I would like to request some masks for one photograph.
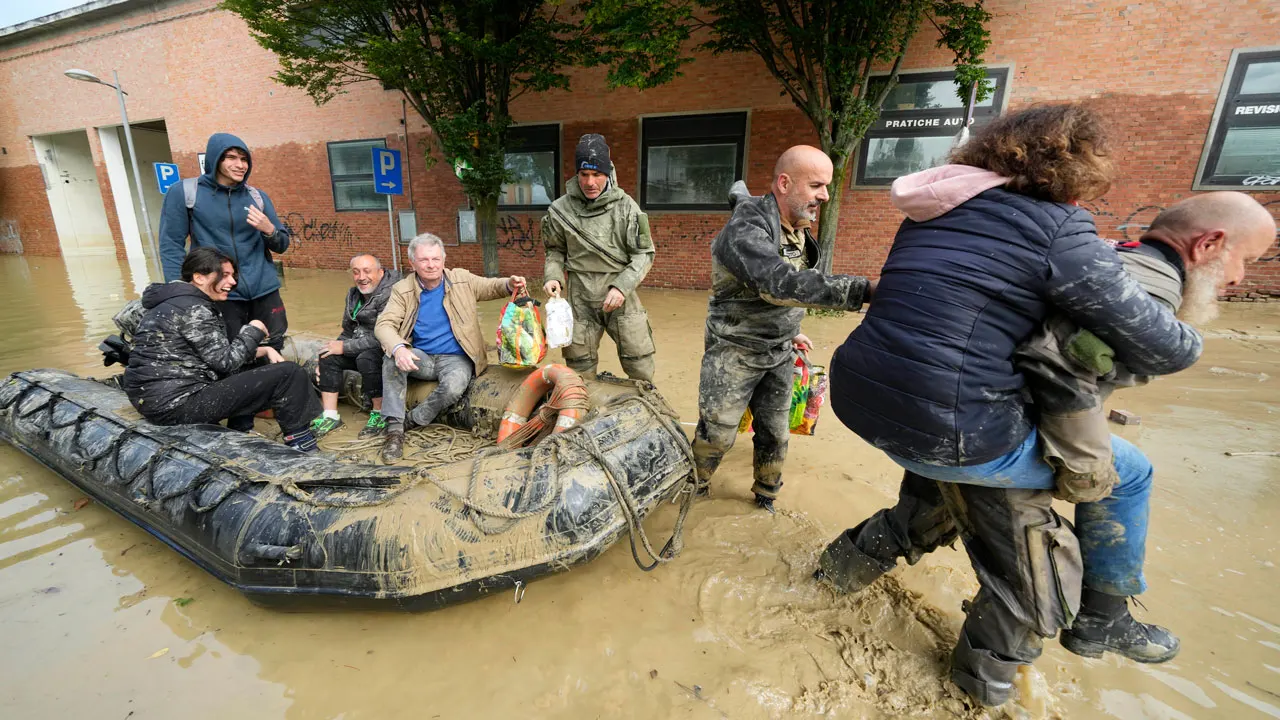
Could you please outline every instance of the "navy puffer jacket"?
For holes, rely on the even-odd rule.
[[[1150,297],[1125,272],[1114,250],[1098,238],[1091,214],[1076,206],[1037,200],[999,188],[1000,180],[969,179],[987,172],[955,165],[922,172],[916,182],[929,198],[925,208],[905,208],[909,216],[895,238],[867,315],[836,353],[831,366],[831,406],[842,422],[865,440],[887,452],[914,461],[943,466],[977,465],[1007,454],[1024,440],[1034,424],[1022,399],[1023,378],[1014,368],[1013,353],[1055,308],[1111,345],[1120,361],[1137,374],[1162,375],[1185,369],[1197,361],[1203,344],[1199,334]],[[943,183],[970,182],[973,196],[930,187],[931,179]]]

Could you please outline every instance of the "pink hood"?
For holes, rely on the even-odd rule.
[[[970,199],[985,191],[1006,184],[1010,179],[987,170],[964,165],[948,164],[901,177],[894,181],[891,188],[891,202],[911,220],[921,222],[941,216]]]

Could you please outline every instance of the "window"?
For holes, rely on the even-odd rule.
[[[953,71],[901,73],[897,83],[886,98],[880,116],[863,138],[858,156],[856,185],[888,185],[898,177],[943,164],[963,126],[966,102],[958,96]],[[989,69],[986,78],[993,91],[987,99],[977,104],[973,110],[974,128],[999,115],[1005,99],[1008,69]],[[874,78],[870,91],[877,92]]]
[[[547,207],[559,195],[560,131],[558,124],[519,126],[509,128],[505,158],[505,169],[513,175],[512,181],[503,185],[498,206],[510,209],[538,209]]]
[[[384,139],[327,143],[335,210],[341,211],[384,210],[387,206],[386,197],[375,192],[373,173],[372,147],[387,147]]]
[[[737,112],[671,117],[642,118],[641,206],[647,210],[724,210],[728,208],[728,193],[733,183],[743,177],[747,113]]]
[[[1229,65],[1226,81],[1216,109],[1208,141],[1204,149],[1195,189],[1247,188],[1270,188],[1280,184],[1280,49],[1235,52]]]

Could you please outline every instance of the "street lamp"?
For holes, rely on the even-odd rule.
[[[144,193],[142,189],[142,178],[139,171],[131,130],[127,114],[124,97],[127,93],[121,89],[118,73],[113,70],[114,85],[103,81],[94,74],[82,69],[73,69],[64,70],[64,75],[74,80],[98,84],[113,88],[116,92],[119,102],[124,130],[135,182],[137,186],[138,198],[142,214],[143,223],[161,281],[163,281],[163,271],[157,246],[151,227]]]

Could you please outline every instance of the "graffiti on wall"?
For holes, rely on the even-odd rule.
[[[1161,205],[1141,205],[1126,212],[1113,209],[1105,198],[1092,202],[1080,204],[1093,215],[1102,235],[1121,242],[1137,241],[1149,227],[1156,216],[1166,208]],[[1280,223],[1280,199],[1262,203]],[[1280,262],[1280,250],[1274,254],[1262,256],[1257,262]],[[1108,226],[1114,227],[1114,234],[1105,231]]]
[[[497,242],[499,247],[515,251],[524,257],[534,257],[537,243],[534,225],[534,219],[530,217],[526,218],[523,224],[516,215],[507,215],[499,220]]]
[[[348,225],[340,221],[333,221],[323,222],[316,218],[306,218],[302,213],[291,212],[282,220],[290,233],[292,246],[299,249],[307,243],[316,243],[333,242],[344,248],[351,248],[356,239],[355,234]]]
[[[0,219],[0,253],[22,254],[23,248],[18,230],[17,221],[4,219]]]

